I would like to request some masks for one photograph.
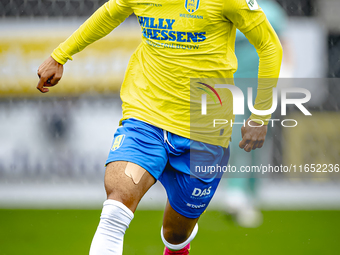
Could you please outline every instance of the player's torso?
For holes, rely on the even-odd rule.
[[[191,138],[190,103],[191,87],[197,88],[197,84],[191,84],[191,78],[214,78],[218,77],[231,78],[236,67],[236,59],[233,51],[236,31],[235,26],[223,16],[223,0],[126,0],[135,13],[141,27],[142,42],[133,55],[129,64],[121,91],[121,96],[123,103],[123,119],[135,118],[152,124],[180,136]],[[230,132],[226,131],[226,137],[230,136]],[[220,130],[214,132],[219,134]],[[222,143],[212,143],[220,145]],[[198,137],[197,141],[201,141]]]

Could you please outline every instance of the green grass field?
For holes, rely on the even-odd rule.
[[[209,211],[201,217],[199,224],[199,232],[192,244],[191,254],[196,255],[202,254],[261,255],[273,254],[277,255],[310,254],[322,255],[331,254],[339,254],[340,232],[340,211],[264,211],[264,225],[255,229],[247,229],[239,227],[221,212]],[[31,255],[35,254],[68,255],[88,254],[89,246],[99,220],[100,210],[7,210],[1,209],[0,214],[0,255]],[[162,211],[138,211],[127,232],[125,238],[124,254],[153,255],[162,255],[163,245],[159,235],[162,222]]]

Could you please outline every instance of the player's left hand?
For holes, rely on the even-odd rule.
[[[265,125],[261,126],[261,125],[249,119],[246,122],[245,127],[244,125],[241,129],[242,136],[242,140],[239,144],[239,147],[247,152],[251,152],[249,151],[254,150],[257,148],[262,148],[262,147],[264,143],[267,131],[267,126]]]

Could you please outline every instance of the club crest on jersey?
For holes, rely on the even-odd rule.
[[[126,135],[120,135],[116,137],[113,143],[111,150],[114,151],[119,148],[122,144],[124,140],[125,136]]]
[[[256,0],[246,0],[248,6],[250,10],[255,10],[259,9],[259,8],[258,4]]]
[[[185,0],[185,8],[189,13],[193,13],[198,10],[199,6],[200,0]]]

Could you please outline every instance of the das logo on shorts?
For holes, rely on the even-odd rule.
[[[190,13],[194,13],[199,7],[200,0],[185,0],[185,9]]]
[[[120,135],[116,137],[113,143],[111,150],[114,151],[119,148],[122,144],[124,140],[125,136],[126,135]]]

